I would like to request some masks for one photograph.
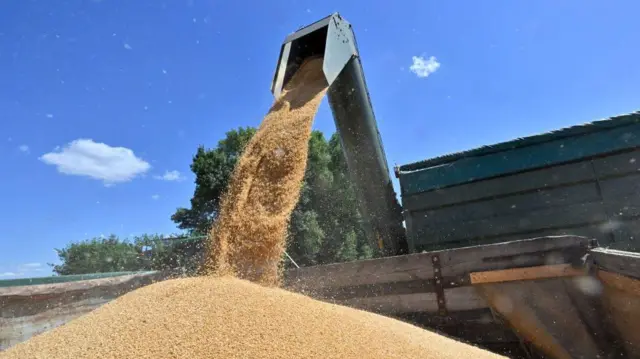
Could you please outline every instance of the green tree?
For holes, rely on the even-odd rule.
[[[318,216],[316,212],[312,210],[304,210],[300,208],[296,208],[292,214],[289,230],[288,246],[287,251],[290,256],[295,260],[298,265],[307,266],[312,265],[317,263],[317,257],[322,247],[325,236],[324,232],[318,221]]]
[[[332,181],[330,190],[325,192],[323,196],[325,203],[323,211],[327,239],[321,254],[322,262],[345,261],[370,258],[374,256],[375,252],[371,247],[362,227],[362,218],[359,211],[355,189],[349,175],[346,160],[344,156],[338,134],[333,134],[328,143],[328,150],[330,158],[328,168],[332,175]]]
[[[166,237],[158,234],[144,234],[133,238],[133,241],[123,240],[112,234],[107,238],[94,238],[68,244],[64,249],[56,249],[61,264],[57,265],[51,264],[54,273],[61,275],[131,271],[154,270],[173,270],[180,269],[187,273],[192,273],[196,271],[199,265],[202,245],[202,239],[182,238],[174,235]]]
[[[106,238],[94,238],[87,240],[70,244],[62,249],[55,249],[58,255],[59,259],[62,263],[58,265],[51,264],[53,272],[59,275],[113,272],[122,271],[132,271],[139,270],[143,264],[140,257],[140,253],[136,246],[130,242],[121,240],[116,235],[111,235]]]
[[[208,150],[200,145],[192,159],[191,170],[196,175],[194,195],[191,200],[191,208],[178,208],[171,218],[177,224],[180,229],[186,230],[193,234],[207,234],[211,224],[218,214],[220,199],[227,186],[234,168],[244,148],[255,133],[256,129],[249,127],[245,128],[241,128],[227,132],[225,139],[219,141],[218,146],[212,150]]]
[[[302,186],[299,200],[292,214],[289,227],[288,254],[300,265],[306,266],[317,264],[319,259],[319,254],[325,240],[325,229],[322,222],[323,202],[323,193],[331,186],[332,176],[328,168],[330,158],[326,141],[322,133],[318,131],[313,131],[309,141],[309,149],[304,181]]]
[[[202,259],[203,237],[184,237],[177,235],[166,236],[155,234],[142,234],[144,235],[134,237],[134,245],[139,253],[143,253],[141,264],[139,270],[181,270],[185,273],[191,274],[196,272]]]

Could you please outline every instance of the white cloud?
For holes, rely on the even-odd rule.
[[[154,200],[157,200],[161,197],[157,194],[155,194],[150,197]]]
[[[128,43],[124,43],[123,46],[126,50],[132,50],[132,48]]]
[[[9,277],[16,276],[16,273],[12,272],[2,272],[4,273],[0,273],[0,277]]]
[[[154,176],[155,179],[167,181],[180,181],[184,180],[184,176],[182,176],[180,172],[176,170],[172,170],[174,171],[165,171],[165,173],[161,176]]]
[[[419,78],[426,78],[431,74],[437,71],[440,66],[440,64],[434,56],[429,57],[429,59],[425,59],[424,57],[420,56],[412,56],[413,63],[410,67],[411,72],[415,73]]]
[[[30,153],[30,149],[28,145],[23,145],[25,144],[21,145],[18,148],[20,151],[27,154]]]
[[[53,114],[49,113],[48,112],[45,116],[48,118],[52,118],[55,116]]]
[[[42,264],[37,262],[32,262],[34,263],[26,263],[22,265],[22,267],[29,268],[38,268],[42,266]]]
[[[124,147],[112,147],[103,143],[97,143],[90,139],[78,139],[71,142],[61,149],[57,149],[40,157],[43,162],[57,167],[58,172],[69,175],[85,176],[103,181],[105,185],[109,186],[118,183],[127,182],[149,170],[152,166],[142,159],[136,156],[132,150]]]

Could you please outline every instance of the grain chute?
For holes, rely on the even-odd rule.
[[[354,33],[351,25],[336,13],[301,29],[287,37],[282,45],[279,59],[271,89],[274,96],[278,97],[282,90],[305,59],[314,56],[324,56],[323,71],[328,84],[328,98],[351,176],[355,184],[362,213],[366,222],[365,229],[368,235],[386,256],[406,253],[407,245],[401,209],[393,188],[386,159],[366,85]]]

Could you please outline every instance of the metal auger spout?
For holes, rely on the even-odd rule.
[[[355,38],[351,25],[336,13],[288,35],[282,45],[278,63],[271,88],[272,92],[277,98],[304,60],[312,56],[324,56],[323,71],[329,87],[327,95],[352,180],[354,181],[362,214],[366,222],[365,229],[368,235],[385,256],[403,254],[407,252],[406,234],[403,226],[402,210],[395,195],[383,147],[366,84]]]

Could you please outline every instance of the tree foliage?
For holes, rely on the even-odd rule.
[[[166,236],[155,234],[144,234],[134,238],[134,244],[137,250],[141,253],[142,263],[140,270],[172,270],[179,269],[186,273],[195,273],[199,266],[204,246],[204,238],[200,237],[183,237],[176,235]]]
[[[132,271],[139,270],[141,265],[139,254],[134,244],[129,242],[120,240],[117,236],[113,235],[106,238],[95,238],[70,244],[62,249],[55,249],[61,262],[59,265],[51,265],[53,272],[60,275],[113,272],[124,271]]]
[[[234,168],[244,148],[256,131],[253,127],[241,128],[226,133],[226,138],[220,141],[215,149],[207,150],[201,145],[192,159],[191,170],[196,175],[194,195],[191,200],[191,208],[180,208],[170,217],[179,227],[192,233],[208,233],[211,224],[218,214],[220,199],[227,186]]]
[[[361,228],[361,219],[356,203],[355,193],[349,178],[345,161],[338,137],[335,135],[328,141],[320,131],[314,131],[310,139],[307,167],[298,204],[292,214],[288,236],[288,253],[300,265],[310,265],[352,260],[371,257],[374,252],[367,241]],[[191,208],[178,208],[171,218],[179,227],[192,233],[206,233],[218,214],[220,199],[226,188],[236,163],[244,148],[255,132],[254,128],[240,128],[227,133],[226,138],[219,142],[217,147],[213,149],[198,148],[191,167],[196,177],[196,187],[191,202]]]
[[[50,264],[54,273],[62,275],[131,271],[182,269],[186,272],[194,272],[198,267],[202,245],[202,239],[184,239],[173,236],[169,237],[155,234],[145,234],[135,237],[132,241],[118,238],[115,234],[105,238],[94,238],[69,244],[62,249],[56,249],[61,264],[56,265]]]

